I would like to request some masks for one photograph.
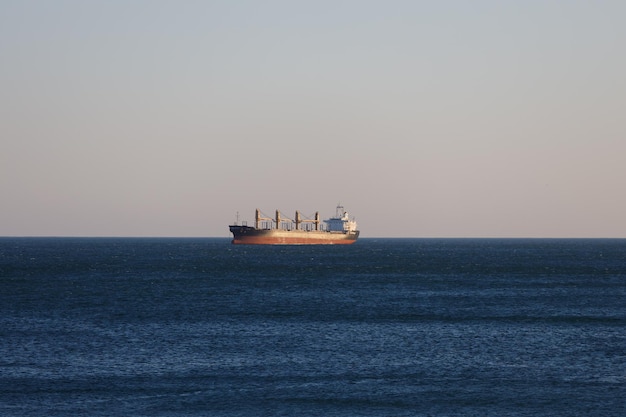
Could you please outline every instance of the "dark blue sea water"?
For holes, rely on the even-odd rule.
[[[0,243],[0,415],[17,416],[611,416],[626,416],[626,240],[512,240],[361,239],[353,246],[232,246],[227,239],[1,238]]]

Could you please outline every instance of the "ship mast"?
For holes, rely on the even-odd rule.
[[[338,204],[336,208],[336,218],[341,218],[344,216],[345,210],[344,212],[344,207],[340,204],[342,203],[338,203]]]
[[[272,221],[273,219],[267,217],[263,217],[261,216],[261,212],[257,207],[255,214],[255,229],[259,229],[260,227],[261,221]]]
[[[295,219],[296,229],[297,231],[299,229],[301,224],[304,223],[314,223],[314,227],[316,231],[320,230],[320,216],[319,212],[315,212],[315,219],[313,220],[309,220],[307,219],[303,220],[299,211],[296,211],[296,215]]]

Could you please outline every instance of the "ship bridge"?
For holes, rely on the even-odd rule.
[[[336,209],[336,213],[335,217],[329,219],[324,221],[327,225],[327,230],[333,232],[353,232],[357,230],[357,224],[355,220],[350,218],[348,212],[344,210],[344,206],[338,205]]]

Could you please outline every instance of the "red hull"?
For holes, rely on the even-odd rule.
[[[241,238],[234,238],[232,241],[233,244],[267,245],[339,245],[337,244],[346,245],[356,243],[356,240],[340,239],[336,240],[332,239],[319,239],[293,238],[282,238],[260,237],[252,237],[248,236]]]
[[[232,244],[267,245],[342,245],[353,244],[358,238],[359,232],[343,233],[315,231],[287,230],[266,230],[256,229],[245,226],[230,226],[230,229],[233,234]]]

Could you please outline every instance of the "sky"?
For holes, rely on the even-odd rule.
[[[626,237],[626,33],[624,1],[532,0],[525,1],[281,0],[106,0],[0,0],[0,236],[134,236],[225,237],[237,216],[252,223],[256,207],[271,215],[277,208],[290,217],[297,210],[310,217],[318,210],[324,219],[334,214],[339,202],[356,218],[363,237]]]

